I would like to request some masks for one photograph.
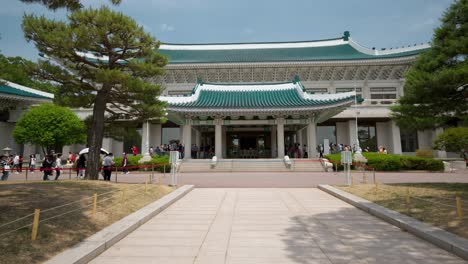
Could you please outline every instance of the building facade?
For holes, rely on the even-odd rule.
[[[316,157],[316,146],[322,144],[326,149],[329,144],[343,144],[353,146],[359,139],[360,147],[376,151],[379,146],[385,147],[389,153],[402,154],[412,154],[419,148],[430,148],[432,140],[440,131],[403,131],[390,118],[390,109],[404,93],[404,76],[419,53],[431,47],[426,44],[384,50],[370,49],[363,47],[351,39],[348,31],[340,38],[316,41],[269,43],[210,44],[162,44],[158,51],[169,58],[169,63],[166,67],[166,74],[154,81],[162,84],[164,88],[162,100],[168,102],[169,123],[165,124],[143,124],[142,149],[168,142],[178,138],[186,147],[195,144],[199,147],[203,145],[222,145],[216,156],[226,158],[235,158],[243,155],[242,150],[253,149],[258,153],[266,149],[266,153],[253,157],[280,157],[283,151],[293,144],[306,145],[311,158]],[[248,95],[236,97],[232,92],[241,87],[245,93],[253,93],[254,89],[249,92],[245,87],[261,86],[274,88],[277,83],[293,82],[298,80],[305,94],[322,95],[333,95],[355,91],[360,102],[328,111],[326,117],[314,122],[309,120],[315,114],[293,113],[289,112],[264,114],[258,112],[244,113],[232,113],[225,102],[212,102],[209,107],[211,112],[187,111],[181,115],[175,102],[193,97],[202,83],[208,84],[224,91],[223,100],[244,100],[244,103],[252,100]],[[281,106],[265,104],[264,109],[273,112],[277,108],[287,109],[292,107],[286,99]],[[282,134],[279,127],[267,126],[267,122],[284,123],[284,140],[277,140]],[[314,123],[314,129],[306,127],[308,122]],[[216,136],[216,129],[220,129],[220,137]],[[285,143],[284,148],[279,146],[280,141]],[[443,157],[445,153],[441,152],[437,155]]]

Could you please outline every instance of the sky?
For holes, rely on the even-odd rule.
[[[440,25],[440,17],[454,0],[228,0],[122,0],[121,4],[112,8],[122,12],[135,20],[157,39],[166,43],[224,43],[298,41],[327,39],[341,37],[344,31],[350,31],[352,39],[365,47],[387,48],[426,43],[431,40],[434,28]],[[38,53],[33,44],[25,41],[21,27],[22,16],[26,13],[33,13],[51,18],[65,20],[67,15],[66,10],[50,11],[37,4],[25,4],[17,0],[0,0],[0,52],[7,56],[20,56],[33,60],[38,58]],[[106,0],[83,0],[85,6],[98,7],[102,5],[112,5]]]

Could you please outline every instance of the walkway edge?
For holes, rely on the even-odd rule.
[[[420,238],[448,251],[468,261],[468,240],[438,228],[419,221],[413,218],[383,207],[362,198],[328,185],[319,185],[318,188],[362,210],[402,229]]]
[[[154,202],[129,215],[105,228],[73,247],[68,249],[44,263],[47,264],[56,264],[69,263],[78,264],[87,263],[99,255],[107,249],[129,234],[143,224],[194,189],[194,185],[184,185]]]

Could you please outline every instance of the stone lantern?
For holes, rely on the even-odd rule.
[[[4,154],[5,156],[9,156],[12,150],[11,148],[7,147],[3,149]]]

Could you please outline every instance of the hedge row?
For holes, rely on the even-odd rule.
[[[363,153],[367,160],[368,160],[367,165],[373,168],[377,171],[388,171],[411,170],[419,170],[436,171],[440,171],[444,169],[444,166],[442,161],[429,158],[410,156],[404,156],[389,154],[367,153]],[[343,170],[343,166],[341,164],[341,154],[332,154],[324,156],[331,161],[339,163],[338,168],[339,170]]]
[[[169,156],[153,156],[151,160],[143,163],[144,164],[140,164],[139,161],[143,156],[141,155],[137,155],[135,156],[127,156],[128,160],[128,162],[127,166],[130,167],[134,167],[144,165],[159,165],[154,167],[155,172],[156,171],[163,172],[165,167],[166,172],[170,172],[171,165],[169,163]],[[115,157],[114,160],[116,166],[121,166],[122,164],[122,157]],[[142,169],[135,168],[131,168],[128,170],[140,170]]]

